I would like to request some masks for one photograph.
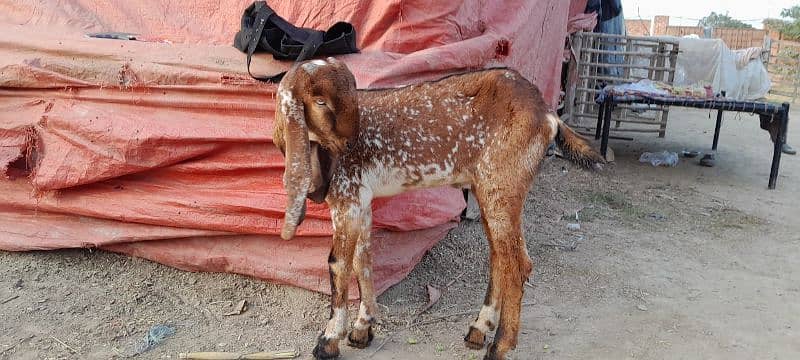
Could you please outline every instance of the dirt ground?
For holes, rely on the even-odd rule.
[[[800,223],[794,220],[800,215],[800,158],[784,155],[777,191],[766,190],[772,148],[767,133],[759,129],[756,116],[728,114],[722,133],[718,164],[713,168],[698,167],[695,159],[682,159],[676,168],[655,168],[637,161],[641,151],[709,149],[714,125],[707,111],[672,110],[666,140],[643,134],[634,141],[612,141],[617,163],[598,174],[582,171],[560,159],[548,159],[527,200],[525,230],[535,273],[526,289],[519,345],[514,357],[523,359],[800,359]],[[99,359],[131,356],[151,326],[166,323],[176,332],[154,348],[137,356],[144,359],[176,358],[181,351],[255,351],[297,348],[306,359],[328,313],[326,296],[235,275],[184,272],[139,259],[91,250],[58,251],[0,254],[0,359]],[[427,255],[408,278],[378,298],[384,312],[371,348],[357,351],[343,346],[344,359],[480,359],[484,353],[465,349],[461,339],[483,298],[487,273],[486,242],[479,222],[463,222]],[[427,301],[425,286],[429,284],[444,290],[440,300],[424,314],[416,315]],[[248,300],[248,309],[240,315],[224,316],[239,300]],[[800,128],[790,129],[790,143],[800,148]],[[567,229],[578,211],[580,230]],[[791,118],[800,119],[800,112],[794,111]]]

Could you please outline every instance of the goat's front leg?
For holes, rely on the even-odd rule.
[[[362,230],[357,242],[353,262],[354,269],[358,282],[360,298],[360,303],[358,317],[353,324],[353,328],[351,332],[348,336],[348,344],[353,347],[360,348],[364,348],[368,347],[373,338],[372,328],[377,312],[377,306],[372,277],[372,259],[370,251],[371,213],[371,208],[367,207],[364,211]]]
[[[331,287],[331,310],[329,319],[323,333],[319,336],[317,345],[313,351],[315,359],[329,359],[338,357],[340,352],[339,347],[339,341],[345,336],[348,319],[347,303],[348,297],[348,287],[351,277],[351,272],[356,244],[362,232],[364,218],[361,206],[355,204],[349,205],[338,204],[330,206],[334,228],[334,233],[331,251],[328,259]]]

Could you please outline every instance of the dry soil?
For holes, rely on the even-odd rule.
[[[665,140],[640,134],[635,141],[611,141],[617,161],[600,174],[583,171],[558,158],[548,159],[527,199],[524,228],[535,270],[525,294],[519,345],[513,356],[523,359],[800,359],[800,225],[796,220],[800,212],[800,158],[784,155],[777,191],[765,189],[772,151],[767,133],[759,129],[756,116],[729,114],[724,124],[716,168],[698,167],[696,159],[685,159],[675,168],[655,168],[637,161],[642,151],[708,149],[715,124],[707,111],[672,110]],[[231,274],[188,273],[139,259],[89,249],[18,253],[0,252],[0,359],[105,359],[131,356],[151,325],[168,324],[177,331],[154,348],[137,356],[143,359],[176,358],[181,351],[255,351],[297,348],[306,359],[328,313],[326,296]],[[484,353],[465,349],[461,340],[483,297],[487,273],[486,242],[479,222],[464,222],[428,253],[407,279],[378,297],[383,313],[372,347],[358,351],[343,346],[344,359],[479,359]],[[417,314],[427,301],[426,284],[444,290],[439,301],[423,314]],[[242,299],[249,305],[242,315],[224,316]],[[800,148],[800,128],[790,129],[790,142]],[[580,230],[567,229],[569,223],[580,223]],[[793,111],[792,117],[800,120],[800,112]]]

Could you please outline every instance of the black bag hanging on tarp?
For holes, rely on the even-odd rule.
[[[285,72],[266,77],[255,76],[250,72],[251,56],[258,51],[264,51],[272,54],[275,60],[293,60],[298,62],[317,56],[328,56],[359,52],[356,46],[356,36],[354,27],[350,24],[345,22],[337,22],[325,32],[307,28],[299,28],[291,24],[278,15],[263,1],[256,1],[244,10],[241,21],[241,29],[234,37],[234,47],[247,54],[247,66],[248,74],[255,79],[262,81],[275,83],[281,80]]]

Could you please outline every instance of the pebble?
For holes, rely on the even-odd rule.
[[[570,230],[576,231],[581,229],[581,228],[580,224],[576,223],[568,223],[567,225],[567,229]]]

